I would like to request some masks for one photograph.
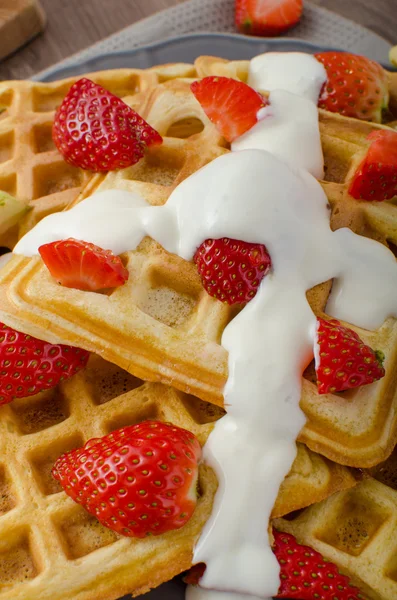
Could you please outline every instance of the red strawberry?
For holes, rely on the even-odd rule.
[[[82,78],[73,85],[56,112],[53,127],[53,140],[59,151],[67,162],[74,166],[94,171],[107,171],[124,168],[134,164],[143,157],[145,148],[155,144],[162,144],[162,139],[159,133],[155,130],[131,108],[120,99],[99,85],[86,78]]]
[[[380,351],[376,352],[364,343],[354,331],[342,325],[335,319],[328,321],[318,317],[317,328],[315,362],[318,390],[319,394],[334,393],[372,383],[386,375],[382,364],[384,357]]]
[[[343,115],[369,121],[381,122],[383,109],[387,108],[389,96],[388,89],[388,80],[386,72],[378,63],[365,57],[345,52],[330,52],[316,53],[315,56],[325,67],[328,79],[324,85],[319,101],[318,106],[331,112],[336,112]]]
[[[195,509],[197,492],[198,464],[201,454],[201,448],[195,436],[187,430],[165,423],[153,421],[146,421],[141,423],[118,430],[99,439],[92,439],[83,447],[64,454],[56,461],[52,473],[70,497],[98,519],[104,525],[122,535],[140,538],[150,534],[159,535],[168,531],[181,528],[191,517]]]
[[[382,130],[371,132],[368,139],[372,142],[364,159],[356,171],[350,184],[349,188],[349,192],[354,198],[359,199],[380,201],[392,198],[397,195],[397,132]]]
[[[274,541],[273,550],[280,564],[280,577],[281,583],[277,598],[284,598],[304,600],[348,600],[364,600],[358,588],[352,586],[348,577],[340,574],[336,565],[324,559],[321,554],[309,547],[298,544],[294,536],[273,529]]]
[[[120,257],[116,256],[109,250],[105,250],[92,244],[70,238],[68,239],[46,244],[39,247],[39,252],[44,262],[51,274],[61,285],[82,290],[96,291],[108,288],[114,288],[122,285],[128,280],[129,274],[128,270],[124,267]]]
[[[0,322],[0,405],[6,404],[17,398],[27,397],[56,386],[59,382],[69,378],[87,365],[89,353],[78,348],[61,344],[54,345],[17,331],[5,325]]]
[[[301,17],[303,9],[303,0],[236,0],[235,11],[235,22],[238,29],[242,33],[263,36],[275,36],[279,35],[297,24]]]
[[[280,565],[280,587],[276,598],[283,598],[305,600],[365,600],[358,589],[352,586],[348,577],[340,574],[336,565],[324,559],[318,552],[307,546],[300,545],[292,535],[279,532],[273,528],[274,543],[273,550]],[[186,584],[197,585],[206,568],[203,562],[193,566],[184,578]]]
[[[271,267],[271,259],[264,245],[244,242],[228,238],[222,238],[217,240],[208,239],[204,241],[196,251],[194,259],[204,287],[209,295],[230,304],[249,302],[255,295],[260,283]]]
[[[215,124],[223,137],[230,142],[243,134],[257,123],[257,112],[268,102],[259,93],[243,82],[225,77],[210,76],[191,83],[191,90],[201,105],[208,118]]]

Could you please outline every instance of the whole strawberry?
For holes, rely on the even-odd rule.
[[[5,325],[0,322],[0,405],[6,404],[17,398],[27,397],[56,386],[59,382],[71,377],[86,366],[89,357],[89,353],[78,348],[61,344],[54,345],[17,331]]]
[[[201,447],[194,435],[188,431],[170,424],[154,421],[146,421],[139,424],[123,428],[98,439],[91,439],[85,446],[62,455],[56,462],[52,471],[54,477],[60,482],[66,493],[100,521],[104,525],[122,535],[140,538],[151,534],[158,535],[185,525],[195,510],[197,495],[198,462],[201,455]]]
[[[241,81],[226,77],[209,76],[192,83],[191,89],[207,116],[216,126],[223,137],[230,142],[242,135],[257,123],[257,112],[269,102],[248,85]]]
[[[241,33],[262,36],[276,36],[281,34],[297,24],[302,16],[303,6],[303,0],[236,0],[235,7],[235,22],[237,28]]]
[[[345,52],[330,51],[315,54],[316,59],[324,65],[327,73],[327,80],[322,89],[318,105],[321,108],[347,116],[369,121],[382,122],[382,110],[387,108],[389,99],[388,86],[388,80],[386,72],[378,63],[365,57]]]
[[[280,532],[273,528],[273,535],[274,539],[273,550],[280,565],[280,586],[276,598],[283,598],[303,600],[365,600],[358,588],[352,586],[348,577],[340,573],[336,565],[324,559],[320,553],[309,547],[299,544],[294,536]],[[205,571],[206,567],[202,562],[193,566],[184,578],[185,583],[192,585],[197,585]]]
[[[113,289],[122,285],[128,280],[129,272],[124,266],[119,256],[115,256],[110,250],[105,250],[93,244],[71,238],[70,239],[58,241],[39,246],[39,252],[43,261],[52,275],[61,285],[82,290],[95,291],[106,289]]]
[[[322,394],[338,392],[372,383],[385,376],[385,371],[382,365],[384,358],[381,352],[376,352],[364,343],[354,331],[342,325],[336,320],[327,321],[318,317],[315,353],[315,364],[317,379],[318,392]]]
[[[379,130],[369,134],[368,139],[371,143],[366,155],[355,172],[349,186],[349,192],[355,199],[381,201],[390,199],[397,196],[397,132],[384,130]]]
[[[73,85],[58,109],[55,116],[52,133],[54,142],[66,162],[76,167],[94,171],[108,171],[125,168],[138,162],[144,155],[145,148],[155,144],[162,144],[162,136],[155,130],[131,108],[120,99],[99,85],[86,78],[82,78]]]
[[[222,238],[217,240],[208,239],[204,241],[196,251],[194,258],[203,286],[209,295],[230,304],[249,302],[255,295],[260,283],[271,267],[271,259],[264,245],[244,242],[228,238]]]

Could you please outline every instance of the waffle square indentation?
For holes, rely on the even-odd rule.
[[[0,178],[0,190],[8,193],[11,195],[16,196],[16,191],[17,181],[16,174],[14,173],[7,176],[1,177]]]
[[[51,495],[62,491],[60,484],[53,477],[51,471],[57,458],[63,453],[79,447],[83,446],[84,441],[81,435],[77,433],[72,436],[64,439],[55,439],[49,446],[38,446],[36,450],[31,454],[30,459],[32,466],[34,475],[37,482],[38,486],[44,495]]]
[[[54,111],[62,102],[65,96],[68,92],[71,86],[71,83],[66,83],[54,89],[50,87],[40,86],[33,90],[33,112],[45,112]]]
[[[391,455],[387,460],[372,468],[368,470],[369,474],[376,479],[382,483],[395,490],[397,490],[397,445],[396,447]],[[397,569],[397,562],[396,567]]]
[[[0,465],[0,515],[4,514],[11,510],[16,504],[16,500],[12,486],[11,479],[6,468],[2,465]]]
[[[41,198],[41,197],[71,189],[81,185],[83,176],[80,170],[69,165],[62,160],[56,163],[47,165],[39,165],[34,170],[34,183],[33,199]]]
[[[117,413],[112,414],[112,417],[107,422],[105,426],[107,433],[148,420],[156,420],[160,418],[159,409],[158,405],[150,399],[143,395],[141,399],[139,410],[137,410],[137,406],[132,406],[131,410],[125,409]]]
[[[12,130],[0,135],[0,163],[4,163],[12,158],[14,153],[14,133]]]
[[[353,488],[343,497],[343,501],[333,515],[320,532],[317,532],[316,537],[327,544],[353,556],[359,556],[375,537],[381,527],[390,516],[386,508],[376,503],[376,501],[366,496],[361,496],[360,488]]]
[[[119,537],[116,533],[100,524],[99,520],[87,513],[82,507],[78,507],[71,512],[65,515],[58,521],[57,525],[66,556],[70,559],[75,559],[83,557],[92,552],[117,541]]]
[[[126,74],[128,75],[117,77],[109,77],[105,74],[101,76],[95,76],[95,82],[120,98],[132,95],[140,91],[140,79],[137,74],[133,73]]]
[[[202,132],[204,129],[204,124],[199,118],[195,117],[188,117],[177,121],[171,124],[167,131],[165,135],[167,137],[172,137],[181,139],[185,139]]]
[[[178,395],[189,414],[197,424],[201,425],[214,422],[224,416],[226,411],[220,407],[202,400],[192,395],[181,392],[177,392]]]
[[[51,151],[55,149],[55,145],[52,138],[52,123],[46,123],[44,124],[40,124],[35,126],[32,131],[33,139],[33,148],[35,153],[41,153]]]
[[[135,180],[167,187],[172,186],[180,171],[183,165],[185,158],[183,153],[179,151],[173,151],[167,146],[158,146],[151,149],[138,163],[124,172],[126,180]]]
[[[10,405],[10,409],[15,417],[19,431],[23,434],[29,434],[38,432],[53,426],[65,420],[69,417],[69,411],[67,403],[62,393],[59,388],[53,388],[31,397],[14,400]]]
[[[198,304],[199,297],[202,292],[202,287],[197,276],[186,277],[186,271],[178,270],[178,264],[170,264],[166,267],[161,265],[152,265],[147,269],[145,285],[141,288],[135,287],[133,294],[137,305],[143,312],[170,327],[179,328],[189,320]]]
[[[143,381],[111,363],[98,359],[97,362],[93,356],[86,371],[87,380],[92,390],[92,398],[94,403],[99,405],[107,403],[111,400],[143,385]]]
[[[8,110],[7,110],[12,103],[14,94],[13,90],[10,89],[5,91],[1,94],[0,95],[0,119],[5,119],[8,115]]]
[[[33,579],[39,574],[39,570],[34,558],[28,533],[25,531],[16,531],[14,532],[7,532],[7,538],[0,543],[0,589],[4,586],[26,582]]]

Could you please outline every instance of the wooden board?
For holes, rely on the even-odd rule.
[[[15,51],[43,30],[45,25],[45,13],[38,0],[0,0],[0,60]]]

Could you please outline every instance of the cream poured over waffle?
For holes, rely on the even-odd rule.
[[[313,175],[321,176],[322,160],[315,104],[326,76],[322,67],[312,56],[294,54],[293,61],[290,55],[264,56],[254,59],[256,86],[271,88],[270,107],[260,114],[261,121],[233,145],[233,152],[219,157],[184,181],[176,188],[164,206],[151,208],[139,195],[117,190],[103,192],[86,199],[69,211],[47,217],[18,243],[15,252],[34,255],[42,244],[70,237],[94,243],[118,254],[136,247],[145,235],[149,235],[171,252],[191,261],[198,246],[207,238],[227,237],[265,244],[272,259],[273,271],[264,279],[256,296],[225,329],[221,343],[228,352],[229,377],[223,393],[228,414],[217,422],[204,449],[205,460],[215,469],[219,482],[213,512],[203,531],[195,551],[194,562],[206,562],[207,569],[200,583],[205,588],[239,593],[235,600],[241,600],[241,594],[263,598],[276,594],[279,586],[279,567],[269,545],[267,525],[281,482],[289,471],[296,454],[296,438],[306,419],[299,407],[302,371],[313,356],[316,319],[306,299],[306,290],[333,277],[335,281],[327,309],[328,314],[365,328],[377,328],[387,316],[397,315],[397,269],[394,255],[384,246],[344,228],[332,233],[329,224],[329,211],[325,194]],[[216,599],[216,591],[199,597]],[[296,124],[290,113],[298,106]],[[221,593],[218,600],[234,595]],[[260,78],[261,69],[267,74],[265,79]],[[296,78],[299,69],[305,76]]]

